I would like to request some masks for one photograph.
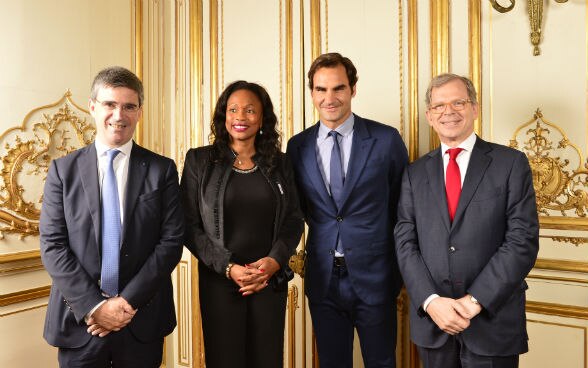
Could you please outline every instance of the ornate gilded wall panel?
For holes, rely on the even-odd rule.
[[[71,94],[68,90],[57,102],[34,109],[24,118],[22,126],[9,129],[0,136],[1,157],[0,186],[0,240],[4,240],[4,234],[17,234],[21,239],[33,235],[38,235],[39,229],[38,224],[39,220],[43,186],[51,160],[65,155],[92,142],[95,136],[95,128],[87,110],[83,109],[72,100]]]
[[[578,146],[569,139],[561,128],[546,119],[538,108],[531,119],[516,130],[510,143],[511,147],[519,149],[527,154],[533,173],[533,182],[536,192],[538,211],[541,219],[548,217],[561,217],[562,222],[575,224],[582,229],[588,229],[588,221],[586,217],[588,212],[588,164]],[[558,223],[556,218],[555,223],[551,221],[542,221],[542,228],[550,228]]]

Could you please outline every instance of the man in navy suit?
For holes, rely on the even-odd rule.
[[[134,143],[132,137],[142,112],[143,88],[141,81],[129,70],[119,67],[111,67],[98,72],[92,86],[89,108],[96,124],[97,134],[95,143],[52,162],[46,180],[40,223],[40,244],[42,260],[53,281],[45,323],[44,336],[48,343],[59,348],[58,359],[61,367],[160,367],[164,336],[172,332],[176,324],[171,275],[182,254],[183,220],[179,200],[178,175],[173,161],[145,149]],[[116,199],[107,207],[105,198]]]
[[[452,74],[442,74],[433,79],[426,93],[427,120],[439,136],[441,147],[425,155],[407,168],[403,178],[395,235],[399,265],[411,300],[410,319],[411,337],[416,345],[425,368],[489,367],[502,368],[518,367],[519,354],[528,351],[525,312],[525,278],[533,266],[538,252],[538,222],[532,176],[527,158],[522,152],[500,145],[486,142],[474,134],[474,121],[479,114],[475,88],[467,78]]]
[[[398,270],[392,233],[396,219],[396,208],[401,177],[408,160],[405,146],[396,129],[352,114],[351,101],[356,93],[357,72],[351,61],[336,52],[320,55],[313,63],[308,73],[309,84],[314,105],[319,113],[320,121],[289,140],[287,152],[292,161],[304,213],[309,229],[306,245],[306,288],[317,344],[321,368],[351,368],[354,330],[358,333],[365,367],[395,367],[396,323],[396,298],[402,283]]]

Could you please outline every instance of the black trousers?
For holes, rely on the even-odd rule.
[[[260,292],[247,296],[242,296],[238,291],[238,286],[231,280],[212,271],[206,266],[199,264],[199,272],[200,300],[205,350],[205,357],[207,368],[229,368],[240,367],[263,368],[278,368],[283,366],[283,357],[285,313],[287,290],[276,291],[272,288],[271,284]]]
[[[112,332],[103,338],[96,336],[92,337],[87,344],[79,348],[59,348],[58,353],[58,360],[61,368],[156,368],[160,367],[162,361],[163,347],[163,338],[150,343],[143,343],[137,340],[127,328],[124,328],[117,332]]]
[[[467,347],[463,342],[460,335],[450,336],[445,344],[441,347],[437,349],[433,349],[418,347],[418,351],[424,368],[517,368],[519,361],[519,355],[505,356],[484,356],[478,355],[471,351]]]

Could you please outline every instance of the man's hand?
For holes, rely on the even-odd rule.
[[[470,323],[469,319],[464,317],[468,312],[458,301],[450,298],[441,297],[437,297],[430,302],[426,311],[440,329],[451,335],[457,334],[469,327]]]
[[[109,299],[97,309],[87,321],[88,328],[87,331],[93,335],[97,335],[103,337],[112,331],[118,331],[126,326],[132,319],[136,312],[128,302],[124,298],[120,297],[114,297]]]
[[[480,313],[482,309],[482,306],[478,303],[474,303],[471,299],[471,295],[468,294],[463,297],[459,299],[457,299],[457,302],[462,306],[465,311],[464,315],[460,313],[461,316],[470,320]]]

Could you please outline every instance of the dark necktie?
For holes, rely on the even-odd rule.
[[[330,185],[331,195],[338,207],[342,196],[343,191],[344,179],[341,152],[338,140],[339,133],[333,130],[327,134],[333,138],[333,144],[330,161]]]
[[[118,190],[116,178],[114,171],[113,164],[114,159],[120,151],[112,149],[106,152],[107,156],[108,162],[104,175],[102,189],[102,255],[101,278],[101,290],[110,296],[118,296],[120,242],[121,238],[121,226],[119,200]]]
[[[453,221],[458,204],[461,191],[461,176],[459,167],[456,161],[456,158],[463,148],[453,148],[447,150],[449,156],[449,160],[446,172],[446,194],[450,221]]]
[[[343,190],[344,181],[343,166],[340,146],[338,140],[339,133],[333,130],[328,133],[333,139],[333,144],[330,161],[330,185],[331,195],[338,209],[339,208]],[[342,244],[338,233],[336,245],[336,249],[339,254],[343,254]]]

